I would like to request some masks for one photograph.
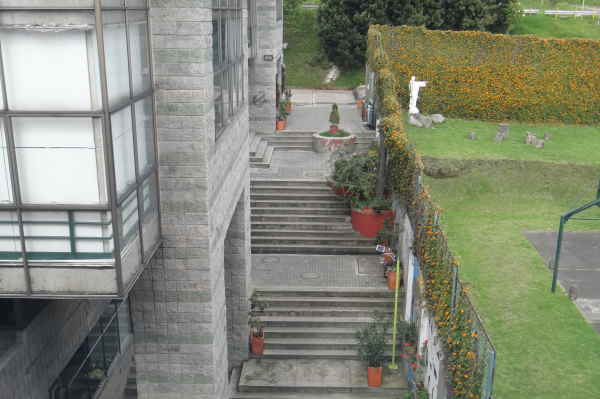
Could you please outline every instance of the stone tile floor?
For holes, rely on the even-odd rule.
[[[381,257],[365,255],[361,256],[343,255],[305,255],[283,254],[252,254],[252,283],[255,288],[292,287],[365,288],[385,288],[385,281],[383,275],[383,267],[380,263]]]

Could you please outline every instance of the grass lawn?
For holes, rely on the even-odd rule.
[[[319,88],[353,88],[364,83],[364,68],[347,71],[341,71],[340,75],[336,81],[330,84],[322,84],[330,67],[330,64],[321,50],[318,37],[317,10],[302,9],[284,21],[284,40],[289,44],[284,54],[286,66],[287,80],[288,86]]]
[[[569,10],[573,10],[580,9],[582,5],[582,1],[571,0],[565,1],[537,0],[520,0],[519,2],[522,8],[532,9],[548,9]],[[600,6],[600,0],[585,0],[585,6]],[[310,0],[313,1],[318,1],[316,0]]]
[[[435,157],[455,159],[499,159],[534,160],[563,163],[600,165],[600,131],[599,127],[564,125],[532,125],[511,123],[509,137],[501,143],[495,143],[494,138],[498,129],[498,123],[452,119],[448,120],[432,129],[419,128],[405,123],[409,137],[421,153]],[[527,131],[534,133],[539,138],[543,138],[545,132],[552,136],[543,149],[523,144]],[[469,132],[475,132],[478,140],[470,140],[468,136]]]
[[[511,27],[509,33],[514,35],[523,34],[530,34],[541,37],[564,38],[578,38],[600,40],[600,27],[594,19],[590,17],[586,17],[576,18],[572,17],[564,18],[557,18],[553,16],[541,15],[528,15],[520,17],[516,23]]]
[[[532,398],[549,399],[587,399],[600,397],[600,336],[585,321],[564,293],[550,294],[551,273],[522,233],[529,230],[557,230],[559,215],[594,198],[600,172],[599,167],[533,163],[526,166],[522,164],[500,168],[482,167],[468,174],[454,178],[438,179],[426,178],[436,202],[445,210],[443,220],[452,250],[461,260],[461,274],[463,281],[468,282],[475,305],[482,316],[498,354],[494,390],[494,399]],[[581,231],[600,228],[599,223],[573,222],[567,227]],[[600,209],[596,209],[586,215],[600,217]]]

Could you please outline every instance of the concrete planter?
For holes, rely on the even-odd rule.
[[[318,133],[315,133],[312,137],[313,150],[318,153],[333,152],[341,148],[348,152],[353,152],[355,148],[356,144],[357,136],[351,135],[344,137],[326,137],[322,136]]]

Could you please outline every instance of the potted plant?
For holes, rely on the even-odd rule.
[[[381,386],[382,380],[383,363],[385,358],[385,353],[387,330],[387,324],[382,318],[378,317],[373,321],[369,323],[363,328],[359,329],[356,333],[356,337],[358,341],[358,354],[361,360],[367,362],[367,368],[368,386],[373,387],[377,387]]]
[[[287,88],[289,89],[285,89],[284,93],[285,95],[285,99],[283,100],[284,106],[285,104],[285,109],[288,114],[292,112],[292,103],[291,99],[292,97],[292,93],[291,89]]]
[[[337,104],[334,103],[332,106],[332,110],[331,110],[329,118],[330,126],[329,132],[332,134],[337,134],[338,130],[338,126],[340,122],[340,117],[338,108]]]
[[[352,204],[352,209],[351,213],[352,217],[352,225],[353,229],[365,237],[374,238],[384,227],[385,222],[389,219],[393,220],[395,214],[391,208],[391,201],[389,200],[377,198],[372,198],[364,200],[359,200],[353,199]]]
[[[285,104],[282,103],[284,102],[280,102],[277,115],[276,130],[284,130],[286,126],[286,122],[288,114],[285,109]]]
[[[250,338],[250,350],[253,355],[262,355],[264,351],[264,344],[265,340],[264,333],[264,325],[260,317],[264,310],[264,305],[260,302],[255,292],[250,298],[251,310],[249,314]]]

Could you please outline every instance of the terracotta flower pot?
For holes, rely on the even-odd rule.
[[[251,344],[251,353],[254,355],[262,355],[264,351],[264,337],[261,337],[251,336],[250,342]]]
[[[292,103],[286,103],[285,106],[285,110],[288,114],[292,112]]]
[[[338,131],[338,126],[336,125],[330,125],[329,133],[330,132],[332,134],[336,134]]]
[[[383,367],[368,367],[368,376],[368,386],[371,387],[380,387],[382,383],[382,375]]]
[[[276,130],[284,130],[286,126],[286,121],[284,120],[277,120],[276,123]]]
[[[360,99],[357,99],[356,102],[357,107],[359,110],[363,110],[362,109],[364,103],[364,100]]]
[[[394,271],[390,271],[387,275],[387,283],[388,289],[394,291],[396,288],[396,281],[397,273]]]
[[[363,237],[375,238],[384,227],[385,220],[394,217],[394,212],[390,210],[378,214],[373,212],[373,215],[371,209],[365,210],[352,209],[352,226],[354,230],[360,233]]]

